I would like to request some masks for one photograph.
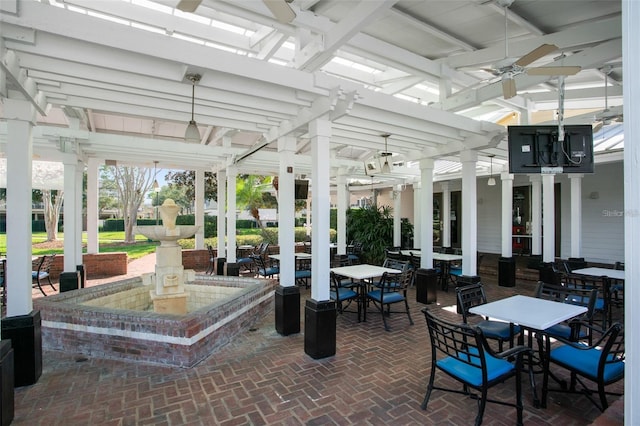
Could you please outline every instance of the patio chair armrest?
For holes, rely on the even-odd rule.
[[[493,351],[489,348],[492,355],[499,358],[507,359],[511,357],[520,356],[521,354],[530,353],[534,351],[530,348],[523,345],[518,345],[508,349],[502,352],[497,353],[493,353]]]

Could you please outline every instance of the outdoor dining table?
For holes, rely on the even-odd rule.
[[[295,253],[294,254],[294,258],[297,259],[311,259],[313,254],[301,252],[297,252]],[[279,254],[272,254],[274,255],[269,255],[270,258],[280,261],[281,259],[281,255]]]
[[[469,312],[494,319],[517,324],[531,332],[538,332],[537,340],[540,345],[544,330],[554,325],[587,312],[587,307],[567,303],[563,303],[521,295],[515,295],[510,297],[469,308]],[[534,406],[538,408],[540,404],[533,375],[533,368],[532,355],[529,355],[530,379],[534,397]],[[522,344],[524,338],[522,333],[520,337]]]
[[[625,280],[625,271],[621,270],[605,268],[597,267],[589,267],[573,270],[572,273],[576,274],[592,276],[597,277],[606,277],[611,279],[620,280]]]
[[[363,308],[365,307],[366,297],[366,287],[368,283],[367,280],[374,278],[381,277],[385,272],[392,273],[400,273],[400,270],[375,265],[365,264],[356,264],[347,266],[335,267],[330,269],[331,271],[340,276],[350,278],[357,281],[360,298],[359,302]]]
[[[624,282],[625,278],[625,271],[621,270],[598,267],[588,267],[573,270],[571,274],[587,276],[597,278],[602,278],[602,285],[603,287],[602,292],[604,299],[605,297],[604,313],[606,320],[606,324],[603,325],[603,328],[610,326],[612,323],[612,319],[613,313],[611,308],[612,286],[617,282]]]

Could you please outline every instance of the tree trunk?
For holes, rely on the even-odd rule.
[[[55,201],[53,200],[54,196],[51,190],[43,190],[44,217],[46,233],[47,233],[47,241],[57,241],[58,225],[59,215],[63,202],[64,194],[60,189],[55,196]]]

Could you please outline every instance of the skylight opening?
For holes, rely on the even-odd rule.
[[[283,43],[281,47],[282,48],[288,49],[294,51],[295,49],[295,43],[288,41],[287,41]]]
[[[267,61],[270,63],[282,66],[288,66],[288,62],[281,60],[273,58],[271,58]]]
[[[120,24],[129,26],[130,22],[130,21],[124,19],[109,15],[88,10],[87,13],[90,16],[98,18]]]
[[[217,28],[237,34],[242,35],[248,35],[247,33],[247,29],[215,20],[211,20],[211,26]]]
[[[65,8],[65,4],[61,2],[59,2],[55,0],[49,0],[49,4],[56,7],[61,8]]]
[[[166,35],[166,31],[165,30],[160,28],[138,23],[136,22],[131,22],[131,27],[155,33],[160,34]]]
[[[214,48],[228,52],[236,54],[240,54],[240,52],[242,52],[247,55],[247,52],[235,48],[231,48],[227,46],[215,43],[209,42],[208,41],[204,43],[206,46]]]
[[[411,96],[400,93],[396,93],[398,94],[394,94],[393,96],[399,99],[400,99],[414,103],[416,103],[420,104],[422,99]]]
[[[178,9],[174,9],[174,14],[176,17],[188,20],[202,24],[207,25],[211,25],[212,20],[209,18],[199,15],[192,13],[186,13]]]
[[[178,33],[172,33],[171,37],[182,40],[190,42],[201,45],[205,45],[205,41],[204,40],[193,37]]]
[[[423,83],[421,83],[414,86],[417,89],[422,90],[430,94],[434,94],[433,95],[439,96],[439,90],[433,87],[427,85]]]
[[[71,11],[83,14],[87,14],[87,13],[86,9],[67,4],[67,8],[70,12]]]
[[[174,8],[147,0],[130,0],[130,3],[136,5],[167,14],[172,16]],[[123,1],[129,1],[125,0]]]

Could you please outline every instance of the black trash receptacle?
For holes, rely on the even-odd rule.
[[[435,269],[424,269],[420,268],[416,270],[415,284],[416,288],[416,300],[418,303],[429,304],[437,302],[437,295],[438,273]]]
[[[224,257],[218,257],[214,258],[214,269],[213,274],[216,275],[224,275],[224,267],[226,262],[226,258]]]
[[[498,267],[499,286],[510,287],[514,287],[515,283],[516,263],[515,258],[511,257],[500,257]]]
[[[61,272],[59,279],[59,289],[60,293],[75,290],[79,288],[81,279],[80,275],[80,271],[73,272]]]
[[[240,274],[240,264],[236,263],[225,263],[224,266],[224,275],[229,276],[239,276]]]
[[[76,270],[78,271],[80,276],[79,278],[80,288],[85,288],[86,284],[86,271],[85,266],[86,265],[82,264],[76,266]]]

